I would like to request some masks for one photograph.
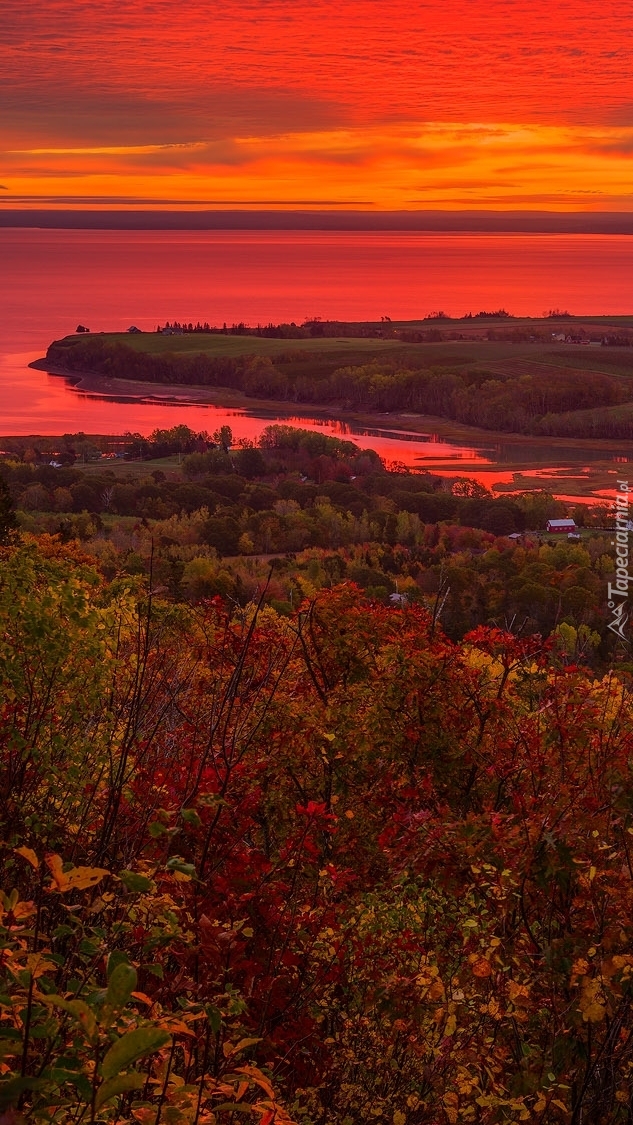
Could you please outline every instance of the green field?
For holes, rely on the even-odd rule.
[[[329,354],[334,352],[357,351],[374,352],[378,349],[392,351],[404,346],[400,340],[384,340],[357,338],[344,338],[272,339],[249,335],[237,336],[218,334],[195,333],[182,335],[166,336],[156,333],[102,333],[99,338],[109,342],[123,344],[137,351],[154,355],[173,354],[195,354],[202,353],[212,356],[266,355],[271,357],[296,352],[315,352]]]
[[[510,375],[507,361],[525,361],[531,365],[545,366],[554,374],[556,368],[600,372],[622,378],[633,378],[633,347],[591,347],[552,341],[551,334],[560,331],[593,334],[633,330],[633,316],[622,317],[588,317],[560,320],[495,319],[487,320],[393,322],[388,325],[368,326],[384,331],[384,337],[318,337],[303,339],[273,339],[256,336],[195,333],[169,336],[154,333],[101,333],[98,338],[108,343],[121,344],[137,352],[152,355],[171,356],[203,354],[211,357],[268,356],[281,363],[286,370],[301,369],[307,371],[315,363],[320,369],[374,361],[414,360],[416,366],[481,366]],[[412,343],[398,338],[387,338],[387,332],[424,331],[438,328],[444,337],[441,341]],[[528,331],[536,337],[532,340],[512,340],[510,333]],[[491,341],[484,337],[489,330],[505,334],[503,338]],[[447,339],[449,335],[463,334],[464,339]],[[68,336],[69,343],[83,337]],[[526,373],[517,368],[517,376]]]

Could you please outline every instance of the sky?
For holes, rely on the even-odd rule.
[[[410,0],[221,0],[217,3],[163,0],[4,0],[0,54],[3,78],[0,108],[0,207],[41,208],[291,209],[633,211],[633,7],[629,0],[427,0],[421,3]]]

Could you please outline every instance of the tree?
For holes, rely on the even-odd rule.
[[[18,525],[13,506],[12,498],[7,485],[2,476],[0,476],[0,546],[6,545],[12,541],[16,534]]]
[[[227,454],[233,443],[233,436],[231,427],[228,425],[223,425],[214,431],[212,439]]]
[[[481,499],[492,499],[492,493],[482,484],[474,478],[460,478],[453,483],[451,490],[452,495],[461,497]]]
[[[260,450],[256,448],[243,448],[238,451],[234,458],[234,461],[237,472],[242,476],[250,480],[259,477],[264,476],[266,472],[266,464]]]

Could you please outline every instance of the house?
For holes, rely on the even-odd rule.
[[[397,607],[402,607],[408,605],[408,598],[406,594],[402,594],[397,592],[393,593],[389,596],[389,601],[392,606]]]
[[[128,328],[128,333],[136,334],[140,334],[142,330],[140,330],[137,326],[133,325]]]
[[[572,518],[567,518],[563,519],[551,519],[547,521],[546,529],[548,532],[559,533],[576,533],[577,529],[575,522]]]

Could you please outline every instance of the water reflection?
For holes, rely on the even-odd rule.
[[[29,369],[29,362],[44,354],[50,341],[73,331],[79,321],[95,330],[125,330],[132,322],[150,332],[167,319],[259,322],[301,320],[307,315],[351,320],[380,319],[387,295],[391,317],[416,320],[434,308],[443,307],[455,316],[476,309],[505,307],[517,315],[538,315],[545,306],[570,307],[577,315],[630,313],[630,287],[623,283],[633,268],[632,236],[405,234],[398,232],[188,232],[46,231],[13,229],[0,232],[0,303],[5,315],[0,340],[0,430],[4,435],[139,432],[146,434],[182,421],[197,431],[230,424],[237,436],[257,440],[265,426],[276,421],[329,432],[374,449],[387,461],[453,476],[471,475],[490,487],[515,484],[518,472],[542,471],[541,482],[564,488],[560,469],[569,468],[567,489],[581,466],[589,466],[595,490],[606,488],[615,478],[607,474],[632,460],[627,445],[606,452],[595,445],[550,446],[546,442],[481,440],[431,425],[419,434],[403,416],[404,430],[396,429],[389,414],[363,425],[298,410],[220,408],[187,400],[188,390],[167,400],[147,389],[141,396],[88,394],[72,385],[78,381]]]
[[[397,464],[450,477],[466,475],[475,479],[498,495],[542,487],[579,502],[590,502],[592,497],[613,497],[616,490],[605,486],[617,469],[608,467],[629,463],[630,453],[621,449],[613,452],[578,442],[562,449],[543,442],[511,438],[483,445],[467,445],[430,427],[422,432],[409,429],[394,429],[393,424],[373,425],[334,416],[297,412],[296,407],[287,409],[259,404],[242,408],[162,398],[158,395],[134,396],[103,396],[73,387],[75,398],[100,404],[100,411],[125,404],[126,429],[147,434],[154,428],[184,421],[193,428],[210,432],[223,425],[230,425],[236,438],[257,441],[266,426],[275,423],[324,432],[375,450],[389,467]],[[580,497],[574,492],[581,480],[587,484],[587,495]],[[151,425],[147,411],[160,411],[160,419]]]

